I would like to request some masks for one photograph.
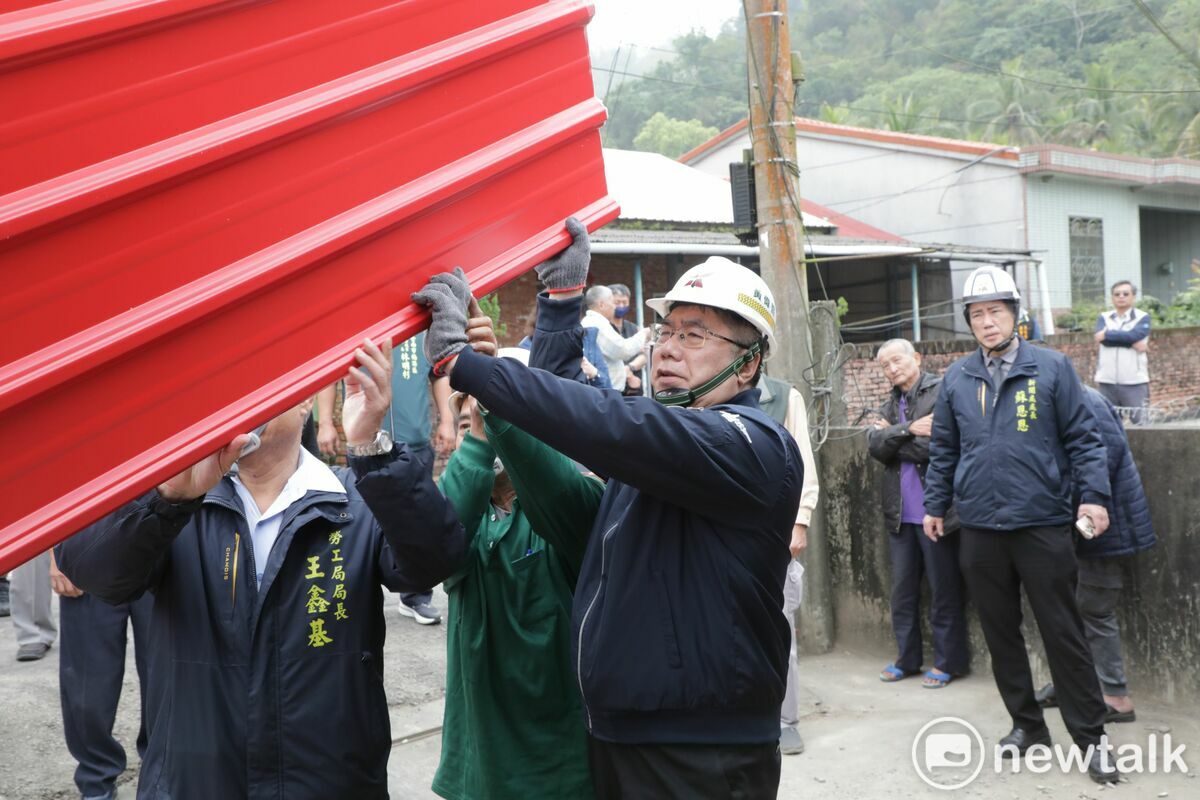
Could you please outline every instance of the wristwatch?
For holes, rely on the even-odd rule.
[[[387,430],[380,429],[372,441],[362,445],[347,445],[347,454],[355,457],[375,456],[390,453],[393,447],[393,439]]]

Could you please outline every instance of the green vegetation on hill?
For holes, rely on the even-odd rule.
[[[797,92],[797,114],[845,124],[1021,145],[1045,142],[1157,157],[1177,156],[1200,158],[1200,0],[899,0],[793,0],[790,6],[792,46],[802,54],[807,79]],[[607,146],[656,150],[673,157],[706,139],[709,128],[722,129],[747,116],[744,22],[735,17],[715,37],[695,32],[676,38],[665,55],[636,78],[617,76],[605,93],[611,116],[604,135]]]

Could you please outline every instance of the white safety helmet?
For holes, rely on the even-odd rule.
[[[973,303],[998,300],[1012,303],[1015,317],[1021,298],[1013,278],[1005,270],[991,266],[984,266],[976,269],[968,276],[964,288],[962,300],[965,314],[968,306]]]
[[[1018,322],[1020,318],[1020,294],[1012,277],[1005,270],[991,266],[984,266],[976,269],[967,277],[963,294],[963,316],[969,328],[971,323],[970,312],[970,304],[991,301],[1001,301],[1007,304],[1013,314],[1013,329],[1009,336],[995,347],[987,348],[987,352],[1000,352],[1006,350],[1018,332]]]
[[[686,271],[665,297],[647,300],[645,304],[664,319],[676,303],[701,305],[730,311],[751,324],[768,343],[766,358],[775,350],[775,332],[776,306],[772,294],[765,281],[753,271],[726,258],[714,256]]]

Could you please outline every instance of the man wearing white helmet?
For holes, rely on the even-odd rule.
[[[779,716],[788,662],[789,626],[781,612],[789,542],[801,492],[803,470],[799,449],[787,431],[758,408],[755,382],[774,335],[774,301],[760,277],[727,259],[711,259],[687,272],[665,298],[649,303],[664,319],[656,332],[651,377],[655,398],[625,397],[471,351],[463,331],[470,288],[455,275],[438,275],[416,298],[433,308],[433,322],[426,340],[431,362],[450,373],[453,386],[476,397],[484,408],[608,479],[593,518],[573,605],[573,677],[581,693],[594,788],[598,797],[774,797],[779,782]],[[540,299],[537,336],[578,341],[580,293],[586,281],[589,246],[583,225],[567,220],[574,242],[564,253],[537,268],[546,290]]]
[[[1101,746],[1106,710],[1075,600],[1077,565],[1072,538],[1073,521],[1088,535],[1101,535],[1109,525],[1105,505],[1110,493],[1105,449],[1073,365],[1062,353],[1029,345],[1016,332],[1020,298],[1013,280],[1004,270],[983,266],[968,276],[963,299],[965,316],[980,349],[948,367],[934,413],[929,465],[925,479],[925,533],[935,539],[944,534],[944,515],[952,502],[960,517],[960,564],[970,595],[977,608],[992,661],[995,680],[1014,727],[999,743],[1003,757],[1020,757],[1034,744],[1048,745],[1051,739],[1036,697],[1021,627],[1021,586],[1025,590],[1038,625],[1068,731],[1085,756],[1088,774],[1097,782],[1116,782],[1118,775],[1109,752]],[[1078,509],[1072,507],[1072,477],[1082,492]],[[1060,680],[1069,685],[1065,700]]]

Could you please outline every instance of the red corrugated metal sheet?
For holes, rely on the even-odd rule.
[[[592,9],[583,1],[488,0],[290,0],[283,2],[240,0],[64,0],[0,15],[0,225],[0,568],[0,574],[345,373],[353,346],[365,336],[405,339],[425,323],[408,296],[433,272],[463,264],[478,293],[489,291],[567,243],[561,220],[574,213],[593,229],[618,214],[606,193],[598,132],[605,112],[593,95],[585,31]]]

